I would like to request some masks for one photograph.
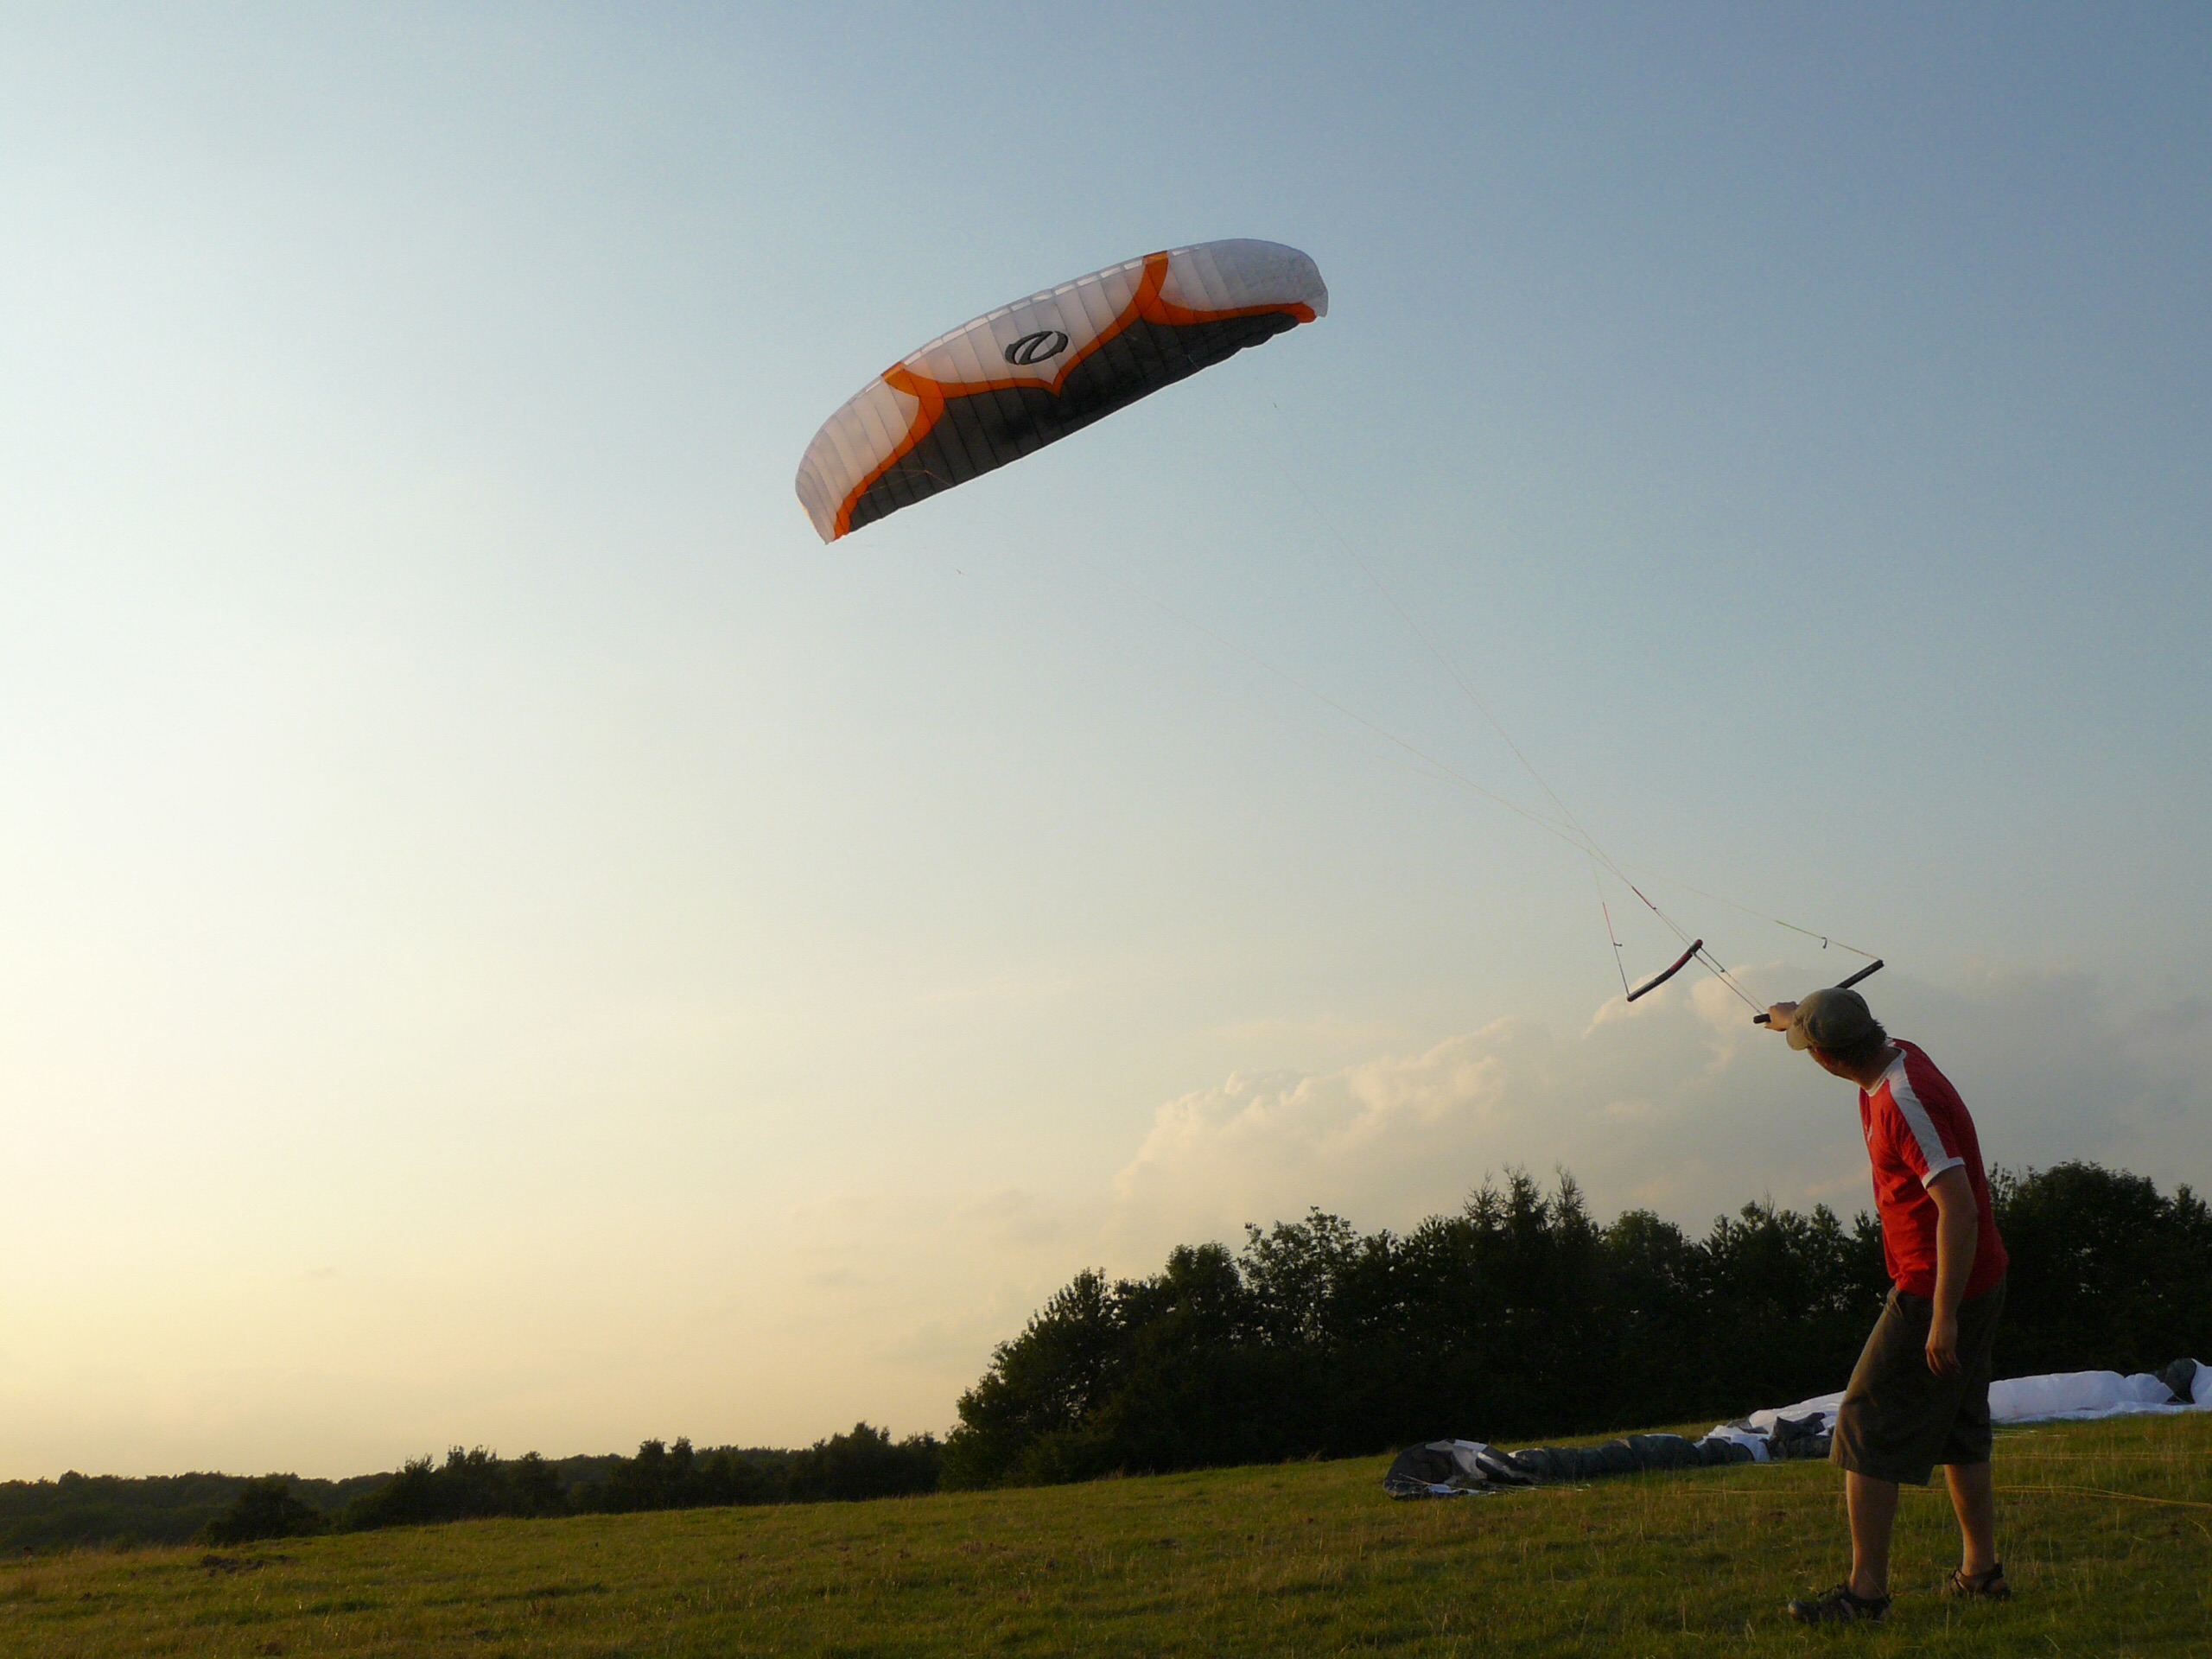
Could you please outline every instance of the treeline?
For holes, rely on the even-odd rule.
[[[1235,1254],[1218,1243],[1175,1249],[1160,1274],[1136,1281],[1081,1273],[1042,1308],[959,1402],[959,1421],[944,1445],[944,1484],[971,1488],[1378,1451],[1439,1437],[1514,1440],[1735,1416],[1841,1387],[1887,1289],[1878,1224],[1864,1214],[1847,1226],[1823,1205],[1808,1216],[1753,1204],[1697,1239],[1644,1211],[1599,1225],[1567,1176],[1549,1192],[1518,1173],[1405,1234],[1362,1234],[1331,1214],[1256,1230]],[[1996,1364],[1999,1376],[2078,1369],[2152,1370],[2183,1354],[2212,1359],[2212,1211],[2185,1186],[2164,1198],[2147,1179],[2078,1163],[1993,1181],[1993,1196],[2013,1262]]]
[[[0,1482],[0,1552],[7,1554],[99,1545],[172,1545],[190,1542],[251,1483],[241,1476],[209,1472],[144,1478],[92,1476],[70,1471],[54,1480]],[[350,1500],[391,1478],[386,1472],[335,1481],[277,1477],[302,1501],[324,1514],[334,1514]]]
[[[354,1497],[334,1514],[321,1511],[296,1494],[288,1477],[272,1476],[245,1484],[226,1510],[209,1521],[200,1536],[216,1544],[474,1519],[631,1512],[716,1506],[859,1500],[931,1491],[939,1484],[942,1447],[926,1433],[894,1443],[887,1431],[863,1423],[803,1450],[723,1447],[699,1453],[687,1439],[645,1441],[634,1457],[591,1460],[601,1471],[575,1482],[536,1452],[504,1461],[485,1448],[451,1448],[442,1465],[428,1458],[408,1462],[398,1474]]]
[[[442,1464],[429,1457],[406,1463],[399,1471],[331,1482],[277,1473],[252,1479],[221,1474],[133,1478],[66,1474],[57,1481],[0,1483],[0,1552],[16,1554],[94,1545],[217,1544],[467,1519],[621,1512],[728,1505],[842,1501],[926,1492],[938,1487],[942,1446],[926,1433],[899,1440],[865,1422],[802,1449],[721,1447],[698,1452],[688,1440],[645,1441],[633,1457],[588,1456],[549,1461],[534,1452],[504,1460],[485,1448],[451,1448]]]
[[[408,1464],[396,1478],[352,1501],[331,1522],[340,1531],[474,1518],[631,1512],[717,1506],[843,1501],[918,1494],[938,1489],[943,1447],[934,1436],[924,1433],[894,1442],[887,1431],[862,1423],[803,1450],[718,1448],[700,1453],[687,1439],[645,1441],[633,1458],[613,1459],[603,1476],[568,1486],[537,1453],[504,1462],[483,1449],[452,1448],[442,1466],[427,1459]]]

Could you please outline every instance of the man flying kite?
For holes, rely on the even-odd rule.
[[[1959,1094],[1916,1045],[1891,1038],[1857,991],[1838,987],[1770,1008],[1764,1022],[1832,1075],[1855,1082],[1892,1290],[1849,1380],[1836,1420],[1830,1460],[1844,1468],[1853,1558],[1848,1579],[1827,1594],[1788,1604],[1790,1616],[1808,1624],[1879,1620],[1889,1609],[1888,1553],[1901,1482],[1925,1485],[1941,1463],[1963,1540],[1963,1560],[1944,1586],[1945,1596],[2001,1600],[2011,1594],[1994,1543],[1989,1393],[1994,1334],[2004,1300],[2007,1253],[1996,1227],[1974,1125]]]

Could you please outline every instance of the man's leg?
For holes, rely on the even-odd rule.
[[[1980,1579],[1997,1565],[1993,1529],[1993,1485],[1991,1463],[1984,1461],[1977,1463],[1945,1465],[1947,1484],[1962,1538],[1962,1571],[1968,1578]]]
[[[1850,1587],[1853,1594],[1867,1599],[1886,1597],[1890,1546],[1898,1498],[1897,1484],[1847,1471],[1846,1490],[1853,1553]],[[1988,1466],[1981,1465],[1986,1486]]]

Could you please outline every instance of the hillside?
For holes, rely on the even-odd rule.
[[[733,1509],[410,1529],[238,1549],[86,1553],[0,1565],[0,1650],[16,1656],[135,1655],[840,1655],[1607,1652],[1804,1651],[1808,1638],[1777,1611],[1786,1594],[1837,1577],[1842,1552],[1838,1478],[1825,1465],[1739,1467],[1437,1503],[1392,1504],[1378,1490],[1384,1459],[1367,1458],[850,1504]],[[2007,1608],[1951,1611],[1931,1593],[1955,1549],[1941,1490],[1909,1493],[1898,1528],[1897,1611],[1878,1636],[1849,1638],[1853,1653],[2212,1654],[2212,1418],[2190,1416],[2006,1431],[1999,1442],[1999,1525],[2018,1602]]]

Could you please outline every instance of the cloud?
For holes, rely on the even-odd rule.
[[[1562,1166],[1580,1179],[1599,1215],[1645,1206],[1694,1227],[1761,1194],[1798,1206],[1823,1201],[1847,1213],[1868,1204],[1867,1179],[1852,1093],[1759,1028],[1719,985],[1669,988],[1632,1007],[1613,998],[1578,1033],[1510,1017],[1410,1053],[1381,1055],[1326,1071],[1240,1074],[1160,1105],[1141,1144],[1116,1179],[1108,1237],[1118,1254],[1140,1254],[1179,1238],[1235,1236],[1241,1224],[1298,1215],[1313,1203],[1339,1211],[1363,1227],[1404,1225],[1457,1205],[1485,1178],[1517,1165],[1544,1176]],[[2134,1016],[2115,1010],[2091,976],[2068,973],[1992,975],[1943,988],[1891,972],[1875,1001],[1895,1030],[1926,1046],[1974,1108],[1987,1158],[2018,1167],[2082,1156],[2127,1166],[2169,1185],[2212,1175],[2212,1010],[2196,1001]],[[1777,965],[1758,976],[1780,983],[1813,976]]]

